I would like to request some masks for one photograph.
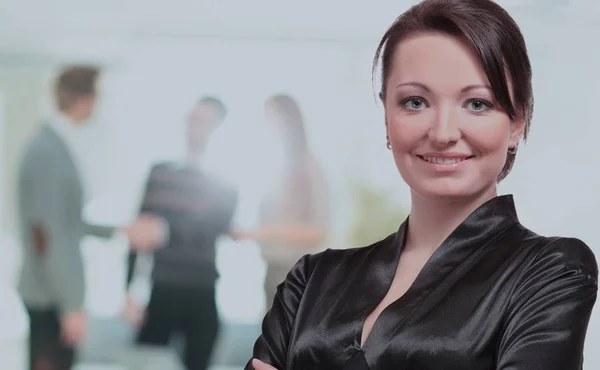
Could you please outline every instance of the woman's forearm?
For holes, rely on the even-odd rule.
[[[284,245],[313,246],[324,242],[326,235],[325,230],[311,225],[293,224],[291,225],[266,225],[254,230],[235,232],[237,239],[250,239],[262,244]]]

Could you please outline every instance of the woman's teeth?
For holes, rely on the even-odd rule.
[[[428,162],[439,164],[456,164],[461,162],[467,159],[466,157],[443,158],[439,157],[420,157],[423,159]]]

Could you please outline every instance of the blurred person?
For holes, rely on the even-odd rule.
[[[270,128],[276,132],[276,136],[284,150],[281,176],[272,184],[262,202],[260,212],[260,225],[257,229],[249,230],[239,229],[232,232],[236,239],[252,239],[260,244],[263,257],[267,265],[267,270],[264,285],[267,309],[271,306],[279,284],[284,281],[287,274],[296,262],[305,254],[316,251],[326,239],[329,212],[326,185],[323,172],[309,148],[304,121],[299,107],[293,98],[287,95],[281,94],[271,97],[265,104],[265,114]]]
[[[165,238],[157,244],[155,239],[140,242],[137,251],[151,252],[154,260],[151,275],[152,286],[149,304],[142,310],[129,291],[125,315],[139,328],[136,342],[143,345],[167,345],[174,333],[182,333],[184,338],[184,348],[183,361],[188,370],[207,370],[219,330],[219,319],[216,304],[216,281],[218,277],[216,266],[216,243],[218,238],[228,232],[237,204],[237,190],[201,167],[200,162],[212,132],[226,117],[226,109],[220,100],[213,97],[205,97],[198,102],[189,115],[187,125],[187,157],[180,163],[160,163],[153,166],[147,181],[140,211],[140,219],[153,223],[160,217],[165,227]],[[127,281],[128,292],[133,277],[137,256],[136,250],[132,250],[129,255]]]
[[[400,174],[411,188],[411,213],[395,233],[373,245],[357,249],[330,250],[302,257],[279,288],[273,306],[262,323],[262,333],[254,347],[254,361],[249,361],[245,369],[369,370],[414,369],[474,370],[479,369],[575,370],[583,368],[583,350],[590,317],[597,295],[598,268],[594,254],[583,241],[570,237],[547,237],[536,234],[519,223],[512,195],[497,196],[497,183],[507,176],[516,158],[519,142],[528,135],[533,109],[531,66],[523,35],[512,17],[493,0],[424,0],[401,15],[385,33],[375,54],[374,71],[381,56],[382,82],[380,97],[384,107],[387,143]]]
[[[80,242],[84,235],[92,235],[108,239],[118,230],[128,232],[127,228],[118,229],[113,226],[92,225],[85,222],[82,216],[86,195],[83,179],[84,166],[81,158],[85,155],[86,143],[81,134],[96,105],[98,69],[90,66],[74,66],[63,69],[54,84],[57,112],[52,118],[45,120],[26,145],[18,175],[18,206],[20,222],[20,236],[24,251],[19,286],[19,291],[29,316],[30,324],[29,349],[30,369],[43,369],[66,370],[73,366],[77,346],[81,344],[86,331],[84,308],[85,284]],[[145,238],[153,238],[154,232],[148,228],[149,222],[145,221],[135,226],[136,234],[143,234]]]

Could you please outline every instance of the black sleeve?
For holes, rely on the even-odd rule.
[[[271,308],[266,315],[262,323],[262,333],[255,343],[253,351],[253,357],[273,366],[277,369],[287,369],[286,362],[286,355],[293,324],[306,286],[316,263],[316,261],[320,254],[306,255],[297,262],[288,274],[284,282],[279,285]],[[245,366],[245,370],[254,370],[251,362],[252,358]]]
[[[131,283],[135,274],[135,269],[137,257],[137,251],[131,248],[129,248],[127,263],[126,282],[126,289],[129,289]],[[153,166],[148,177],[144,186],[144,191],[141,204],[140,205],[140,212],[144,209],[148,193],[152,185],[153,181],[153,177],[158,167],[162,165],[158,164]]]
[[[556,241],[545,247],[527,271],[516,288],[511,305],[511,314],[500,342],[496,370],[581,370],[583,365],[583,352],[587,329],[592,309],[596,300],[598,271],[595,258],[589,247],[577,239],[565,238]]]

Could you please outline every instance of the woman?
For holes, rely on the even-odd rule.
[[[275,131],[285,151],[283,154],[282,175],[273,183],[261,205],[261,226],[256,230],[237,231],[233,233],[236,238],[256,240],[260,245],[267,267],[265,282],[266,305],[267,309],[271,306],[278,286],[285,279],[287,274],[301,256],[315,251],[325,238],[328,212],[325,182],[320,168],[309,150],[301,112],[297,104],[290,96],[281,94],[272,97],[265,103],[265,114],[271,129]]]
[[[511,170],[520,140],[527,136],[532,112],[531,68],[522,34],[510,16],[492,0],[426,0],[401,15],[382,38],[375,61],[382,57],[382,91],[388,140],[398,170],[411,189],[412,212],[396,233],[369,247],[347,250],[330,250],[301,258],[280,288],[254,348],[254,359],[245,369],[313,370],[358,369],[424,369],[573,370],[582,368],[582,355],[589,317],[596,298],[598,271],[594,255],[582,241],[573,238],[541,237],[519,223],[511,196],[496,196],[496,186]]]

